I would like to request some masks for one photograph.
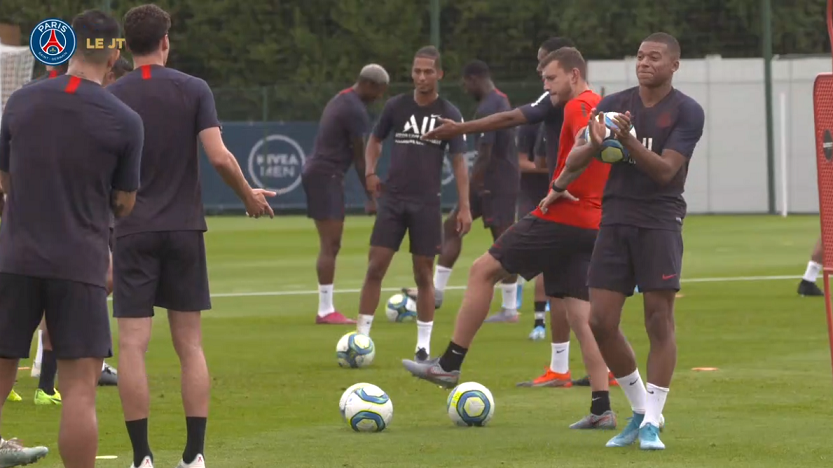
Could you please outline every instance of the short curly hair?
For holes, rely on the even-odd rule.
[[[167,35],[171,25],[171,19],[169,14],[161,8],[153,4],[148,4],[131,8],[124,17],[124,30],[126,43],[132,53],[139,56],[151,54],[159,49],[160,41]]]

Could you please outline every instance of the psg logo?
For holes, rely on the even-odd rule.
[[[69,24],[62,20],[53,18],[41,21],[32,31],[29,42],[30,49],[36,59],[45,65],[54,66],[60,65],[68,61],[75,52],[77,45],[76,35]]]

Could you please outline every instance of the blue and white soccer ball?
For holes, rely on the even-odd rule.
[[[410,322],[415,320],[417,316],[416,305],[415,301],[406,295],[402,294],[394,294],[388,301],[386,307],[386,315],[390,322]]]
[[[384,430],[390,425],[393,414],[393,405],[387,394],[377,386],[365,383],[353,385],[353,390],[346,397],[343,407],[342,416],[354,431],[361,432],[380,432]]]
[[[375,345],[369,336],[355,332],[350,332],[341,337],[336,346],[336,353],[339,366],[343,367],[356,368],[364,367],[371,364],[375,355]]]
[[[467,382],[459,385],[452,390],[447,401],[447,411],[450,418],[457,426],[484,426],[492,419],[495,409],[495,403],[491,392],[484,386],[475,382]]]
[[[343,420],[346,422],[347,420],[345,416],[346,403],[349,396],[359,388],[370,385],[372,385],[368,383],[363,382],[354,384],[347,388],[342,395],[339,402],[339,411]]]
[[[602,142],[602,146],[599,152],[595,157],[598,160],[605,163],[618,163],[628,158],[628,152],[616,138],[611,129],[617,129],[618,127],[613,119],[620,113],[614,112],[607,112],[598,114],[598,119],[603,119],[605,124],[605,134]],[[585,140],[590,141],[589,126],[585,130],[584,136]],[[637,134],[635,128],[631,125],[630,132],[635,138]]]

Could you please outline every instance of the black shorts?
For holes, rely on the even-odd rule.
[[[114,227],[111,226],[109,229],[109,237],[108,242],[111,253],[112,253],[114,248],[115,242],[115,231]]]
[[[118,318],[145,318],[154,316],[154,306],[180,312],[193,312],[211,309],[204,238],[202,231],[166,231],[137,233],[119,237],[113,257],[114,287],[114,316]]]
[[[529,281],[543,272],[544,278],[544,286],[547,296],[559,298],[569,297],[588,301],[587,272],[597,234],[597,230],[580,228],[541,219],[532,215],[526,215],[502,235],[489,250],[490,255],[497,259],[505,270],[512,274],[517,274]]]
[[[407,230],[410,244],[410,253],[414,255],[433,257],[440,253],[442,241],[442,216],[440,203],[430,203],[402,200],[389,195],[384,195],[378,199],[376,218],[370,240],[370,246],[383,247],[398,251]]]
[[[86,358],[112,358],[112,345],[107,304],[107,293],[104,287],[69,280],[47,279],[4,273],[0,273],[0,358],[13,359],[24,359],[29,357],[32,336],[44,316],[56,359],[67,360]]]
[[[509,193],[510,194],[489,193],[482,196],[472,192],[470,194],[471,215],[474,220],[481,218],[483,219],[483,224],[485,228],[506,228],[512,225],[515,221],[517,198],[517,194]]]
[[[317,220],[339,220],[343,221],[345,217],[345,213],[344,176],[337,174],[307,173],[302,174],[302,182],[307,201],[307,216],[312,219]]]
[[[619,225],[601,227],[592,257],[588,280],[589,287],[619,292],[628,296],[632,295],[637,284],[641,292],[664,290],[679,291],[683,251],[682,235],[680,231],[641,228]]]

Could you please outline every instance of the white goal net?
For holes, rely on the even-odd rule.
[[[0,44],[0,111],[4,108],[9,96],[15,91],[31,80],[33,72],[35,59],[28,46],[12,46]],[[1,119],[2,112],[0,112]]]

